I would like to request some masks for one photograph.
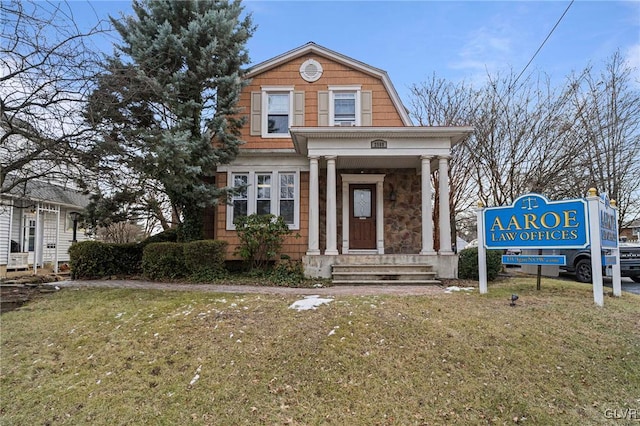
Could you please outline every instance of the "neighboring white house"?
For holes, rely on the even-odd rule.
[[[51,183],[36,180],[32,180],[18,190],[0,195],[0,276],[6,276],[6,270],[34,268],[34,273],[40,268],[50,264],[57,273],[59,264],[69,261],[68,250],[72,243],[74,235],[74,216],[76,220],[76,241],[87,240],[84,230],[79,229],[76,213],[82,213],[89,202],[89,197],[75,190]]]

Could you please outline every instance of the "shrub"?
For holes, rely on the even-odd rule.
[[[70,259],[71,275],[72,279],[89,279],[100,278],[114,274],[115,261],[113,248],[111,244],[94,241],[85,241],[74,243],[69,249]]]
[[[301,261],[292,260],[287,257],[284,257],[275,264],[269,276],[270,281],[279,286],[296,287],[302,282],[304,281],[304,269]]]
[[[178,238],[178,234],[177,229],[171,228],[158,233],[153,235],[144,240],[141,244],[145,245],[153,243],[168,242],[177,242]]]
[[[226,276],[225,259],[226,249],[228,245],[227,241],[213,240],[200,240],[184,244],[183,250],[186,269],[190,276],[190,280],[198,282],[211,281]]]
[[[145,277],[155,280],[183,278],[186,274],[183,245],[179,243],[171,242],[161,242],[159,243],[151,243],[145,246],[143,251],[142,262],[143,273]]]
[[[144,246],[139,243],[125,243],[121,244],[111,244],[114,261],[113,274],[130,275],[138,275],[142,273],[142,259]]]
[[[464,248],[460,253],[458,263],[458,276],[462,279],[466,279],[479,280],[478,255],[478,247]],[[496,250],[488,250],[486,255],[487,273],[487,280],[491,281],[494,280],[502,269],[502,263],[501,252]]]
[[[267,215],[263,215],[252,214],[252,215],[239,217],[235,222],[240,244],[236,251],[252,269],[265,269],[270,260],[274,259],[279,252],[284,241],[285,236],[291,232],[282,217],[277,217],[271,214]]]

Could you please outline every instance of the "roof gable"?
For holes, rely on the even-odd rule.
[[[413,126],[407,110],[402,103],[397,92],[388,75],[385,71],[326,48],[315,43],[310,42],[306,44],[270,59],[257,64],[249,69],[246,74],[246,78],[252,78],[258,75],[297,58],[312,53],[329,59],[364,73],[380,79],[382,82],[405,126]]]

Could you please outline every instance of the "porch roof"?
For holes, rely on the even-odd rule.
[[[473,127],[415,127],[291,127],[290,132],[296,152],[302,155],[323,157],[332,156],[338,156],[338,167],[372,168],[381,167],[418,167],[420,156],[448,156],[452,147],[473,133]]]
[[[15,188],[2,195],[16,199],[20,199],[29,200],[33,202],[40,202],[81,209],[86,208],[90,201],[89,196],[80,192],[54,184],[34,179],[25,182],[27,183],[21,189]]]

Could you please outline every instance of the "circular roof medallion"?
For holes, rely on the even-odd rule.
[[[320,79],[323,73],[323,69],[320,63],[314,59],[309,59],[303,62],[300,68],[300,74],[303,79],[308,82],[314,82]]]

